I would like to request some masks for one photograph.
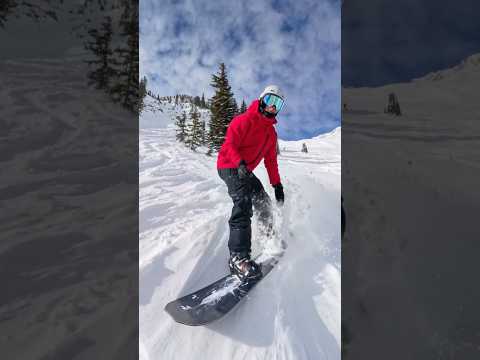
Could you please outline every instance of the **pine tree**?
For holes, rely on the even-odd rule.
[[[36,21],[50,19],[58,21],[57,11],[62,11],[61,7],[64,2],[54,2],[50,0],[44,0],[42,5],[39,1],[31,0],[2,0],[0,3],[0,28],[4,29],[6,26],[6,22],[11,18],[19,18],[23,16],[27,17]]]
[[[239,111],[240,113],[241,114],[247,111],[247,106],[244,100],[242,100],[242,103]]]
[[[206,123],[205,121],[201,121],[201,144],[204,145],[206,144],[207,137],[206,130]]]
[[[234,115],[234,111],[233,94],[227,78],[226,68],[224,63],[219,64],[219,70],[218,74],[213,74],[211,86],[215,89],[215,93],[211,100],[210,111],[211,109],[211,117],[209,127],[209,142],[211,150],[219,150],[223,142],[228,126]]]
[[[177,126],[176,133],[176,137],[177,141],[184,142],[186,141],[187,134],[186,123],[186,113],[184,112],[183,111],[182,115],[177,115],[175,125]]]
[[[205,101],[205,97],[203,92],[202,94],[201,103],[201,107],[204,108],[208,107],[207,106],[206,102]]]
[[[397,115],[398,116],[402,115],[401,114],[401,111],[398,99],[394,93],[390,93],[388,99],[388,104],[384,112]]]
[[[199,96],[195,96],[193,99],[193,102],[195,106],[200,107],[201,105],[201,100]]]
[[[138,104],[139,110],[139,114],[144,110],[145,106],[145,98],[147,94],[147,79],[145,75],[141,80],[139,86],[139,106]]]
[[[138,68],[139,68],[139,55],[138,51],[139,43],[138,4],[139,3],[133,3],[129,0],[123,0],[122,4],[124,8],[121,18],[120,23],[122,30],[121,34],[127,41],[127,47],[118,47],[115,51],[118,57],[117,64],[119,68],[118,73],[118,80],[116,84],[110,88],[110,93],[115,100],[120,101],[123,106],[132,111],[138,111],[139,93]]]
[[[113,57],[113,51],[111,47],[113,31],[112,30],[112,21],[111,17],[105,17],[101,25],[101,29],[90,29],[88,33],[90,37],[88,41],[84,43],[84,48],[90,51],[94,57],[92,60],[88,60],[87,63],[91,69],[87,74],[89,80],[89,84],[94,84],[97,89],[108,89],[113,77],[117,75],[116,71],[113,67],[114,62]]]
[[[239,114],[239,108],[235,98],[232,99],[232,104],[230,112],[232,112],[229,114],[232,118]]]
[[[16,0],[3,0],[0,6],[0,26],[1,28],[5,28],[5,24],[7,20],[11,15],[14,11],[18,4]]]
[[[202,144],[202,126],[200,120],[200,114],[197,108],[194,104],[191,109],[190,116],[191,123],[188,126],[186,145],[192,150],[196,150],[196,148]]]

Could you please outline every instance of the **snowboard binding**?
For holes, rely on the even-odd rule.
[[[247,253],[232,253],[229,260],[229,267],[232,274],[237,276],[241,281],[258,279],[262,277],[261,265],[250,259],[250,255]]]

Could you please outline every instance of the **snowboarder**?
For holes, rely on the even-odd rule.
[[[230,231],[228,245],[230,253],[229,266],[232,273],[237,275],[240,279],[255,278],[262,276],[260,266],[250,258],[251,246],[251,229],[252,205],[258,213],[259,219],[264,226],[267,232],[271,231],[272,224],[271,201],[261,182],[252,172],[263,159],[269,178],[270,184],[274,187],[276,201],[282,205],[285,197],[278,170],[276,144],[277,146],[277,136],[274,126],[277,122],[275,117],[284,106],[284,97],[278,86],[270,85],[265,88],[258,100],[254,100],[245,113],[240,114],[233,119],[228,127],[224,142],[219,152],[217,162],[218,173],[227,186],[229,194],[233,202],[233,207],[229,223]]]

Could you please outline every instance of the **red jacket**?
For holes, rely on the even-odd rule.
[[[277,135],[273,125],[277,123],[276,118],[268,118],[262,115],[258,110],[259,100],[254,100],[246,112],[235,117],[231,122],[227,130],[225,140],[218,154],[217,165],[217,169],[230,168],[237,168],[242,159],[246,162],[248,170],[253,171],[263,158],[267,170],[270,182],[273,186],[281,182],[278,170],[276,145],[277,143]]]

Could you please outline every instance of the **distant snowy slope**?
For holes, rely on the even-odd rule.
[[[176,115],[181,115],[184,111],[188,115],[191,110],[191,104],[187,102],[180,102],[177,104],[164,100],[159,100],[148,94],[145,98],[145,107],[140,117],[140,129],[155,128],[165,128],[174,124]],[[208,122],[209,116],[209,110],[197,108],[201,115],[201,120]]]
[[[471,315],[477,312],[478,304],[469,300],[480,297],[479,289],[470,285],[477,282],[476,252],[471,250],[478,247],[478,218],[480,198],[478,187],[480,176],[480,106],[478,89],[480,82],[480,54],[476,54],[450,69],[435,72],[410,82],[387,85],[375,88],[348,88],[342,90],[342,102],[348,106],[342,117],[342,134],[346,145],[342,149],[342,178],[347,222],[343,260],[349,265],[348,296],[344,296],[344,327],[350,335],[350,356],[368,351],[370,358],[391,359],[479,359],[478,348],[463,340],[472,327]],[[403,116],[396,116],[383,113],[390,93],[394,93],[399,101]],[[410,346],[392,350],[392,344],[397,344],[400,337]]]
[[[340,193],[340,129],[317,138],[304,140],[309,148],[309,154],[300,152],[302,141],[294,142],[280,141],[280,147],[284,148],[279,158],[280,172],[285,189],[286,202],[282,208],[275,206],[275,227],[279,237],[269,240],[259,237],[255,218],[253,224],[253,253],[274,252],[280,241],[284,241],[288,247],[276,268],[230,313],[219,321],[208,326],[192,328],[174,323],[163,310],[167,302],[207,284],[228,273],[227,258],[228,220],[231,210],[231,202],[225,185],[218,176],[216,169],[216,158],[188,150],[184,145],[175,141],[173,128],[141,129],[140,137],[140,357],[144,360],[204,359],[221,360],[227,359],[280,360],[340,359]],[[274,196],[264,168],[261,164],[255,171],[273,200]]]
[[[451,132],[451,128],[456,127],[453,123],[461,120],[462,126],[455,130],[466,134],[476,129],[480,115],[478,108],[478,84],[480,84],[480,53],[471,56],[453,68],[431,73],[410,82],[393,84],[372,88],[342,88],[342,102],[347,105],[348,110],[345,114],[344,120],[350,121],[358,116],[362,118],[363,123],[369,118],[373,119],[378,116],[384,116],[383,111],[387,104],[389,94],[393,92],[398,98],[403,115],[398,121],[390,121],[392,125],[392,130],[402,127],[408,131],[406,124],[410,127],[430,129],[426,122],[435,120],[438,131]],[[385,115],[389,119],[394,120],[389,115]]]
[[[318,164],[316,163],[325,165],[322,169],[327,169],[340,173],[340,168],[339,166],[341,158],[341,128],[338,127],[329,133],[322,134],[311,139],[292,141],[279,140],[279,145],[281,153],[280,159],[287,161],[291,160],[294,162],[306,163],[307,167],[309,163]],[[308,153],[302,153],[301,151],[303,143],[307,146]],[[331,163],[331,167],[327,165]]]
[[[171,116],[165,110],[166,106],[161,106],[161,103],[156,99],[149,95],[147,95],[144,100],[145,106],[140,117],[140,129],[153,128],[165,128],[169,124],[173,123]]]
[[[430,73],[426,75],[414,80],[417,81],[437,81],[446,79],[455,78],[464,75],[472,75],[480,72],[480,52],[479,54],[475,54],[468,57],[457,65],[451,68],[443,70]]]

